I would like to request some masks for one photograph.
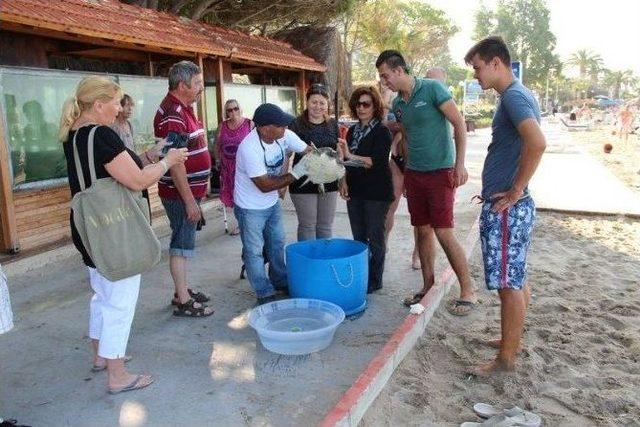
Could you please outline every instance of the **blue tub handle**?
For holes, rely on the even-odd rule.
[[[353,284],[354,278],[353,266],[352,265],[350,261],[349,264],[349,271],[350,279],[348,284],[343,284],[339,277],[335,267],[332,263],[331,266],[335,279],[339,286],[343,287],[344,288],[348,288]]]

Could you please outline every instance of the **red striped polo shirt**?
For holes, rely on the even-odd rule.
[[[196,118],[192,107],[184,104],[169,92],[157,110],[154,120],[154,132],[156,137],[165,138],[170,131],[188,134],[188,144],[189,156],[185,163],[188,182],[192,193],[195,198],[205,198],[211,167],[211,160],[207,145],[205,132],[201,123]],[[158,193],[161,198],[174,199],[181,198],[168,171],[160,180],[158,186]]]

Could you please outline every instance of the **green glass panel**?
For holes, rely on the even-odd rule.
[[[266,99],[265,102],[277,105],[286,112],[293,115],[297,115],[296,100],[296,88],[284,88],[267,86],[265,89],[265,95]]]
[[[117,80],[121,87],[124,93],[131,96],[135,104],[133,114],[130,120],[132,125],[135,148],[135,151],[139,153],[143,152],[155,143],[153,123],[154,117],[159,106],[168,91],[168,84],[166,78],[139,77],[131,76],[118,76]]]
[[[5,137],[10,153],[14,185],[42,180],[66,177],[66,163],[62,146],[57,137],[62,104],[73,92],[79,80],[78,75],[70,74],[44,72],[36,70],[0,68],[0,82],[2,90],[3,110],[5,114],[6,132]]]
[[[223,103],[230,99],[234,99],[238,101],[239,105],[243,112],[244,117],[252,118],[257,107],[263,103],[263,96],[262,98],[263,87],[255,85],[225,84],[224,89],[225,98]]]
[[[215,133],[217,129],[218,125],[218,121],[216,97],[216,90],[217,90],[215,86],[205,86],[205,93],[207,117],[207,141],[208,141],[210,150],[212,150],[214,142],[215,137]]]

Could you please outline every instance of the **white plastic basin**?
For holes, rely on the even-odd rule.
[[[249,315],[249,323],[257,332],[262,345],[268,350],[282,355],[303,355],[322,350],[331,344],[336,329],[345,318],[345,314],[342,308],[335,304],[313,299],[295,298],[264,304],[253,309]]]

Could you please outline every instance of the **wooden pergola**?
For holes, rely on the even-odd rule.
[[[48,68],[46,57],[53,54],[127,62],[143,63],[148,76],[158,76],[158,70],[180,59],[191,59],[200,66],[207,80],[215,82],[218,122],[222,121],[222,106],[225,99],[225,82],[230,81],[232,73],[265,76],[269,73],[284,73],[297,76],[294,83],[300,94],[304,94],[309,73],[323,73],[327,67],[300,53],[284,42],[246,34],[206,24],[181,17],[125,4],[115,0],[4,0],[0,9],[0,36],[5,40],[16,41],[3,56],[10,59],[12,48],[16,51],[15,58],[21,58],[19,51],[30,45],[40,49],[38,58],[26,64],[9,60],[3,61],[0,65],[16,65]],[[0,120],[0,246],[3,251],[18,252],[22,246],[34,247],[48,243],[46,236],[22,245],[21,230],[18,225],[23,207],[17,199],[37,198],[29,201],[29,209],[39,209],[38,200],[54,197],[65,210],[68,206],[70,195],[59,190],[14,193],[8,165],[11,160],[5,139],[4,120]],[[204,96],[198,107],[199,119],[206,124],[206,100]],[[59,233],[54,236],[58,239],[69,234]],[[43,209],[43,216],[51,210]],[[37,214],[32,221],[39,220]],[[299,96],[303,103],[305,96]]]

